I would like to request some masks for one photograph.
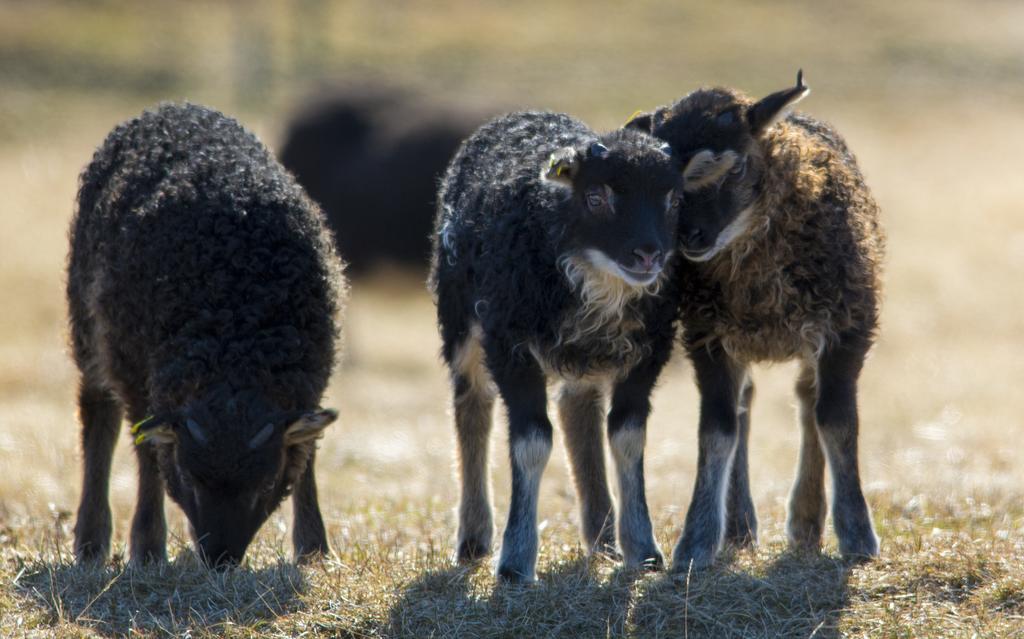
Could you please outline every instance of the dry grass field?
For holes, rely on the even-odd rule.
[[[379,637],[1024,637],[1024,400],[1017,386],[1024,377],[1024,166],[1018,156],[1024,135],[1024,7],[1016,2],[851,2],[826,10],[811,2],[669,3],[416,3],[351,0],[340,3],[221,3],[1,2],[0,12],[0,636]],[[861,383],[862,473],[882,544],[882,558],[860,567],[840,561],[831,531],[822,555],[793,555],[785,549],[784,508],[797,454],[791,365],[758,369],[751,447],[752,484],[763,527],[757,551],[727,554],[713,570],[677,577],[623,572],[609,559],[586,559],[578,542],[574,498],[559,441],[542,484],[539,584],[524,589],[496,586],[489,564],[465,569],[452,563],[455,501],[451,420],[431,302],[418,279],[386,272],[354,285],[345,321],[347,351],[324,402],[342,413],[321,445],[318,463],[321,501],[335,555],[309,568],[291,563],[290,509],[272,515],[238,571],[210,573],[193,559],[182,514],[169,505],[172,559],[168,565],[136,570],[125,566],[126,533],[134,502],[135,470],[127,435],[117,450],[111,496],[115,517],[115,556],[102,570],[74,567],[70,533],[79,494],[80,458],[74,400],[76,374],[66,352],[63,265],[78,173],[111,126],[159,100],[189,98],[233,112],[275,146],[289,109],[322,78],[375,77],[412,84],[452,98],[567,110],[603,127],[617,126],[631,111],[669,101],[700,84],[723,83],[762,94],[790,84],[800,65],[814,91],[800,107],[837,125],[854,149],[882,207],[890,239],[883,329]],[[695,475],[697,402],[688,363],[677,356],[657,389],[646,458],[649,500],[662,550],[670,550],[680,531]],[[497,521],[503,522],[508,496],[507,448],[499,419],[492,452]]]

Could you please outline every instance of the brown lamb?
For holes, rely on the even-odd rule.
[[[678,276],[685,344],[702,394],[698,478],[682,538],[676,548],[674,562],[677,571],[711,564],[724,539],[742,546],[755,542],[757,525],[747,475],[747,440],[753,387],[749,372],[752,362],[802,361],[797,386],[803,437],[797,480],[790,501],[787,529],[792,545],[818,548],[825,520],[824,459],[828,458],[834,484],[833,518],[843,555],[855,557],[877,556],[878,544],[860,485],[857,457],[856,379],[877,331],[885,238],[878,221],[879,212],[852,154],[832,126],[800,114],[786,114],[786,109],[809,92],[799,73],[796,86],[755,101],[734,89],[699,89],[670,106],[633,118],[627,126],[646,130],[667,141],[684,163],[686,192],[679,223],[680,252],[687,258]]]

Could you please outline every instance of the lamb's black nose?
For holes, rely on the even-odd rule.
[[[228,548],[222,545],[218,545],[200,544],[200,554],[206,565],[219,571],[223,571],[229,569],[238,565],[244,555],[244,550],[240,552]]]
[[[663,252],[659,249],[653,249],[648,247],[634,249],[633,254],[638,258],[638,263],[643,270],[648,271],[660,266],[663,259]]]
[[[687,249],[703,248],[703,232],[698,228],[694,228],[687,233],[683,238],[683,244]]]

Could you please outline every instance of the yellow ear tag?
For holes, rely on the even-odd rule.
[[[141,433],[135,438],[134,442],[136,446],[140,445],[145,442],[147,437],[147,433]]]
[[[637,110],[631,114],[624,124],[624,126],[629,124],[631,122],[636,118],[644,113],[643,110]]]
[[[566,171],[566,167],[564,165],[560,166],[556,169],[556,176],[559,177]]]
[[[154,419],[154,415],[151,415],[132,425],[130,432],[134,434],[138,433],[141,428],[146,424]]]

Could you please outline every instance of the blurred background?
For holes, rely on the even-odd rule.
[[[862,383],[862,468],[870,501],[912,518],[925,501],[971,510],[1017,503],[1024,490],[1020,380],[1024,378],[1024,228],[1020,149],[1024,134],[1024,4],[1015,0],[810,2],[746,0],[716,3],[594,0],[585,2],[419,2],[391,0],[204,2],[3,0],[0,4],[0,473],[0,537],[16,541],[54,520],[64,541],[79,494],[80,459],[74,401],[76,375],[67,354],[63,272],[78,175],[111,127],[161,100],[195,100],[239,118],[285,159],[329,213],[355,280],[345,322],[347,352],[324,403],[338,407],[343,417],[323,443],[317,470],[332,539],[344,539],[356,514],[397,507],[448,509],[455,500],[447,378],[440,364],[432,304],[422,285],[435,179],[459,139],[492,114],[527,107],[567,111],[602,129],[619,126],[635,111],[667,103],[702,85],[733,85],[756,97],[791,85],[800,67],[813,92],[800,109],[832,123],[845,135],[881,205],[890,238],[883,329]],[[655,397],[647,460],[652,514],[675,534],[689,501],[696,458],[696,397],[687,361],[676,356]],[[758,369],[752,440],[753,494],[776,536],[798,449],[792,395],[793,366]],[[556,526],[574,526],[573,496],[561,454],[556,452],[545,477],[541,514]],[[135,471],[128,445],[121,444],[112,483],[117,543],[123,543],[134,500]],[[507,504],[506,443],[500,420],[494,436],[496,504]],[[183,537],[182,518],[171,508],[173,530]],[[286,509],[268,533],[283,535]],[[1019,532],[1022,520],[1016,514],[1002,525]]]

